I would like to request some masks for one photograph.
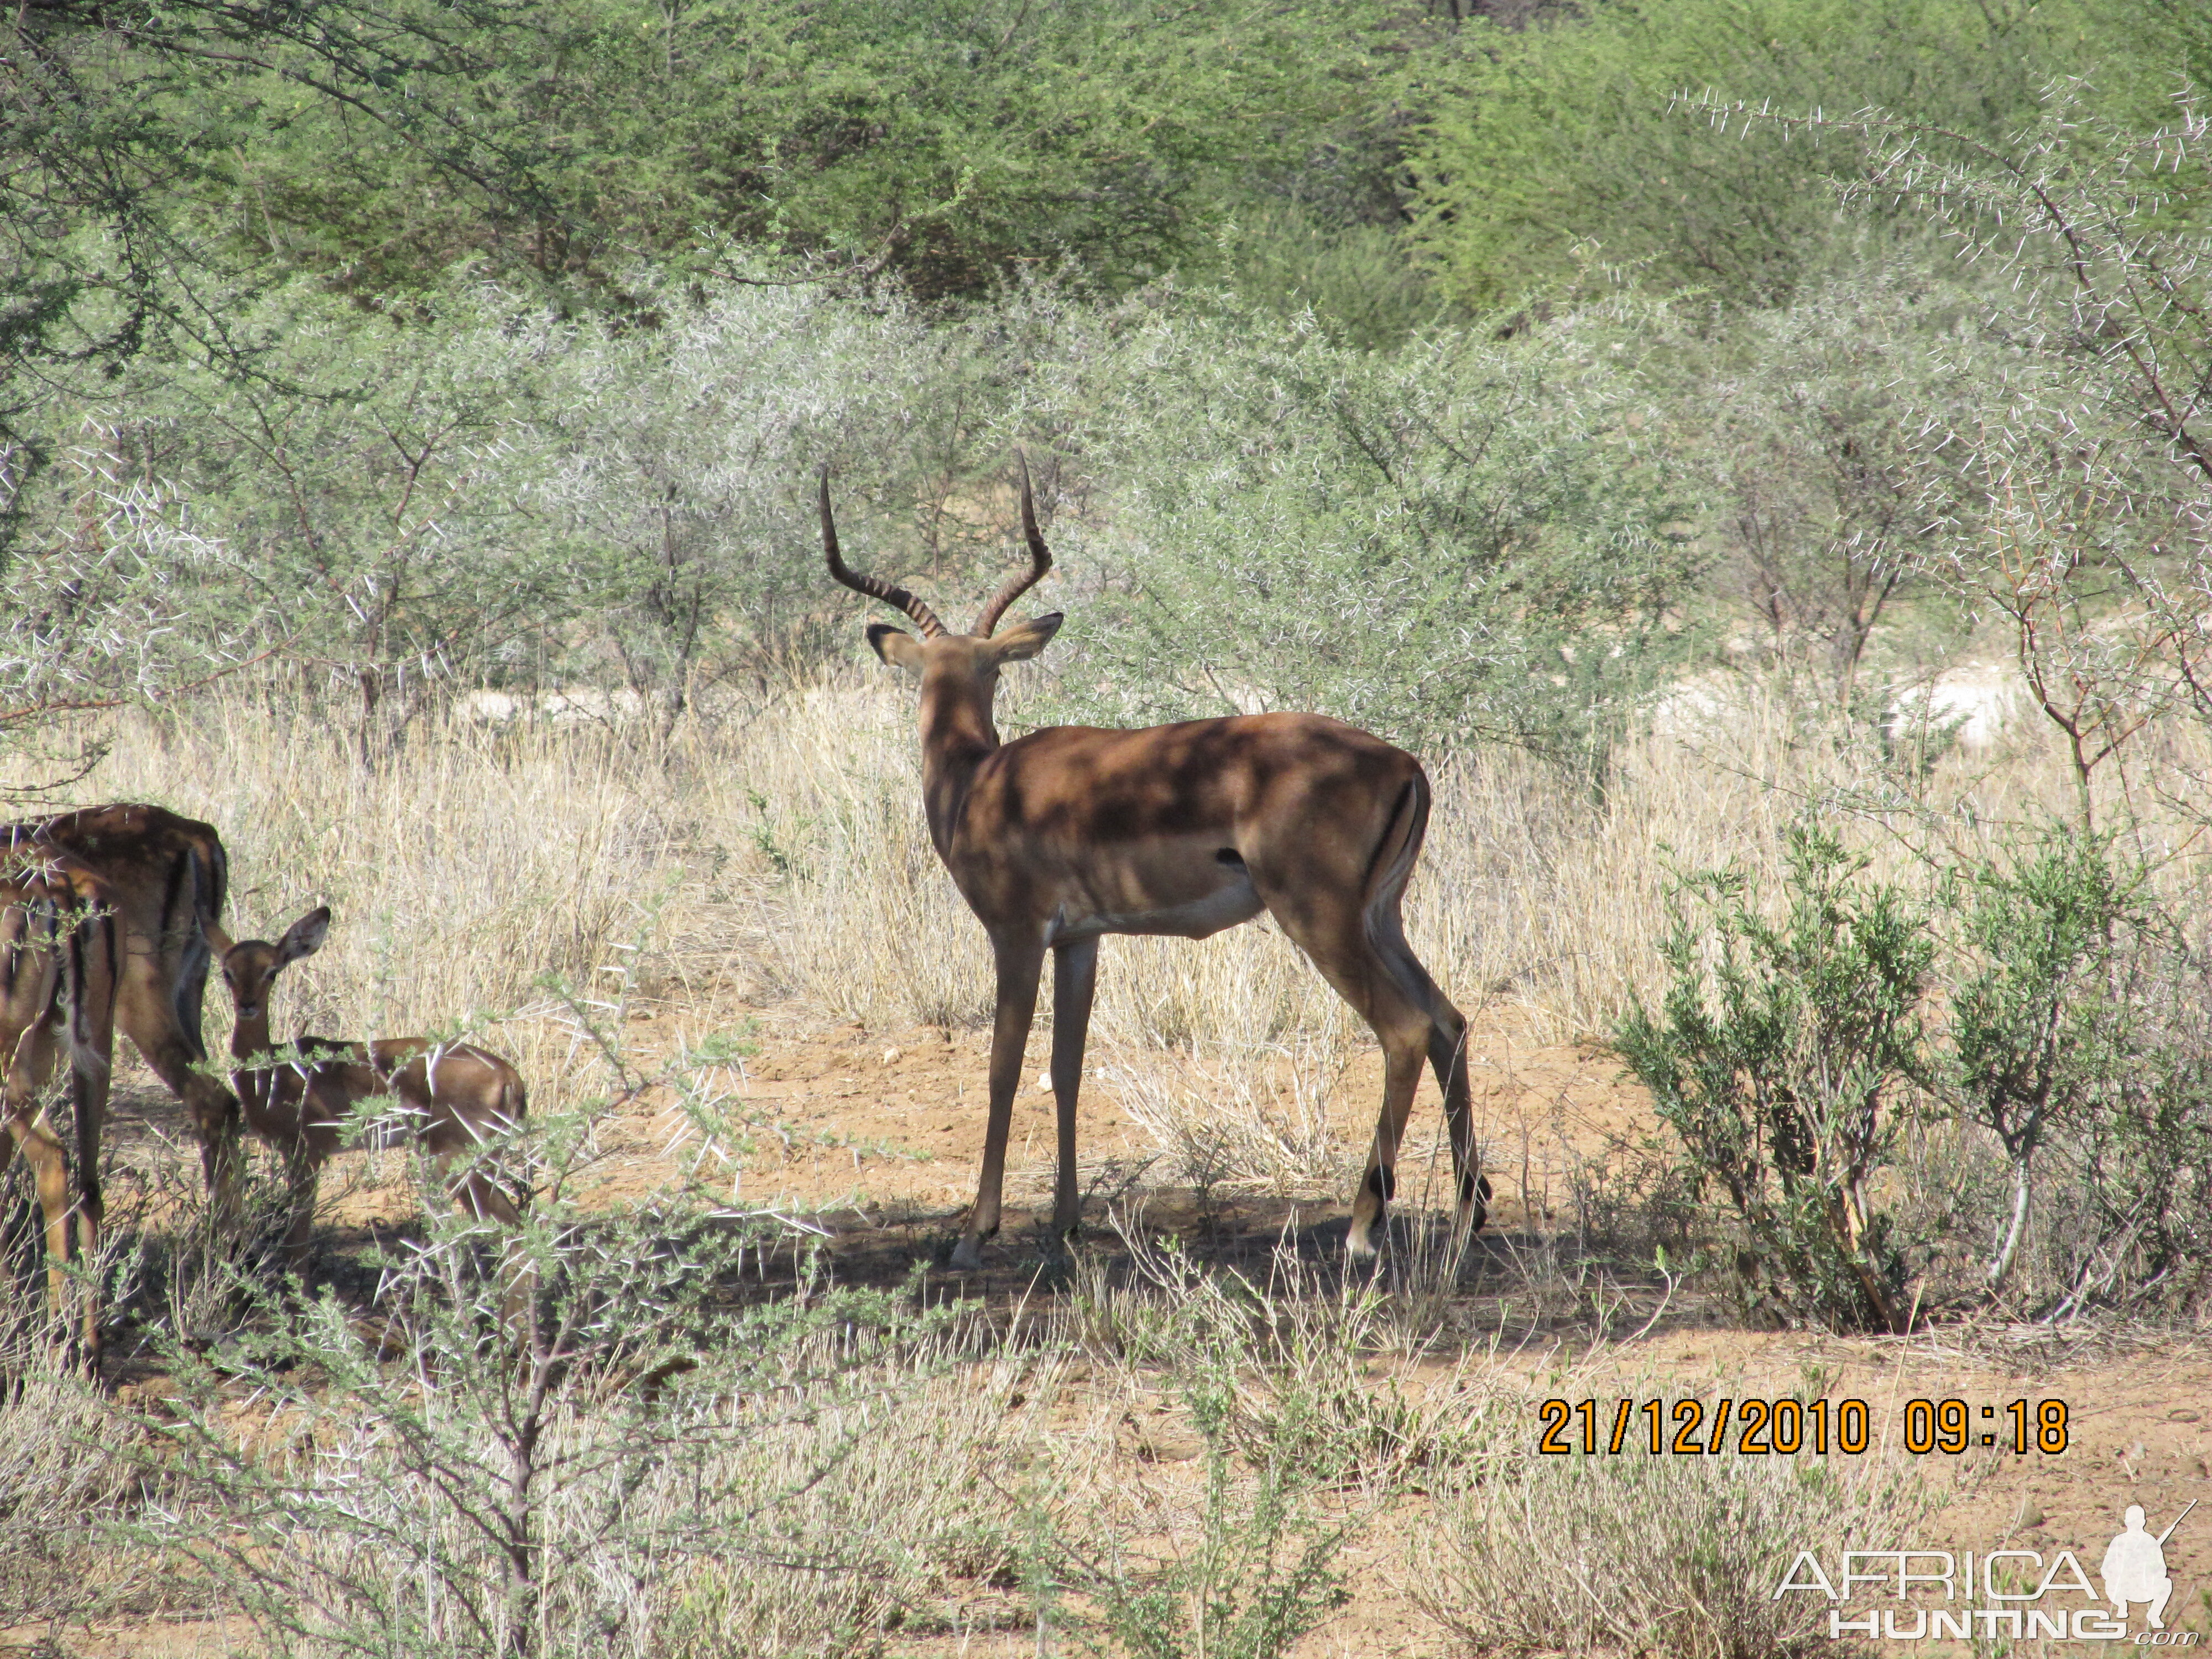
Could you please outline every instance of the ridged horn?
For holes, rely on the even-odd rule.
[[[862,594],[883,601],[900,609],[915,623],[924,637],[935,637],[947,633],[945,625],[925,603],[908,590],[870,575],[853,571],[842,561],[831,508],[829,485],[829,466],[821,467],[819,483],[819,512],[828,570],[838,582]]]
[[[1031,556],[1030,568],[1007,579],[979,613],[972,632],[978,636],[989,637],[1008,607],[1048,572],[1052,565],[1052,555],[1041,533],[1035,514],[1030,477],[1024,453],[1016,452],[1020,471],[1020,509],[1023,532]]]

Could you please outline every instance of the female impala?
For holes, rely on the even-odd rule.
[[[292,1184],[293,1212],[286,1246],[294,1271],[304,1271],[318,1169],[340,1146],[342,1128],[356,1105],[377,1096],[396,1097],[404,1136],[416,1142],[441,1168],[520,1126],[527,1107],[525,1083],[510,1062],[472,1045],[419,1038],[383,1039],[363,1044],[303,1036],[286,1049],[275,1049],[270,1036],[269,996],[275,979],[286,966],[319,950],[326,938],[331,913],[325,905],[302,915],[276,944],[252,939],[226,946],[221,962],[237,1009],[230,1050],[237,1065],[232,1075],[249,1128],[285,1156]],[[490,1172],[473,1160],[452,1191],[458,1205],[471,1214],[514,1225],[520,1220],[514,1201]]]
[[[985,1150],[978,1199],[951,1262],[963,1271],[980,1268],[981,1244],[998,1230],[1005,1150],[1045,951],[1055,952],[1051,1078],[1059,1115],[1054,1235],[1069,1237],[1078,1224],[1074,1117],[1100,937],[1109,933],[1204,938],[1267,911],[1375,1032],[1387,1057],[1383,1106],[1346,1242],[1351,1258],[1371,1258],[1395,1182],[1395,1164],[1425,1055],[1443,1090],[1457,1179],[1461,1235],[1481,1226],[1487,1190],[1473,1139],[1463,1018],[1431,979],[1403,937],[1399,902],[1425,834],[1431,786],[1415,758],[1364,732],[1323,716],[1284,714],[1205,720],[1133,731],[1053,726],[1002,745],[991,717],[1000,665],[1037,656],[1062,623],[1054,612],[993,635],[1006,608],[1051,568],[1023,465],[1019,507],[1031,567],[1005,582],[967,634],[953,634],[912,593],[842,563],[823,470],[819,507],[828,570],[842,584],[902,610],[921,629],[920,640],[882,623],[866,630],[878,657],[919,678],[925,810],[935,849],[992,941],[998,985]]]
[[[228,1091],[205,1070],[200,1016],[211,946],[220,953],[228,872],[226,850],[214,828],[149,804],[119,803],[67,811],[42,819],[0,827],[0,861],[12,867],[58,856],[102,881],[122,955],[115,988],[113,1020],[167,1086],[184,1103],[200,1147],[206,1181],[218,1216],[234,1214],[240,1107]]]
[[[74,1215],[80,1264],[96,1262],[102,1206],[100,1178],[100,1145],[108,1096],[118,983],[123,970],[113,889],[92,868],[50,848],[14,848],[0,869],[0,1050],[7,1066],[0,1114],[7,1135],[0,1139],[0,1175],[19,1147],[31,1167],[45,1223],[50,1302],[58,1316],[66,1304],[70,1220]],[[68,1048],[77,1153],[77,1194],[70,1198],[66,1153],[40,1101],[57,1060],[58,1039]],[[81,1322],[85,1352],[96,1364],[100,1341],[98,1300],[88,1291]],[[0,1283],[4,1283],[8,1267],[0,1260]]]

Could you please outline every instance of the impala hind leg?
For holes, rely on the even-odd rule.
[[[187,1033],[167,994],[141,957],[128,955],[116,1000],[116,1022],[155,1074],[184,1103],[201,1151],[204,1174],[216,1225],[228,1231],[238,1218],[243,1166],[242,1114],[235,1096],[200,1067],[207,1058],[197,1030]]]
[[[1425,1061],[1436,1068],[1445,1101],[1457,1181],[1459,1237],[1481,1224],[1483,1187],[1474,1147],[1465,1056],[1465,1019],[1439,992],[1406,945],[1397,921],[1395,891],[1389,889],[1361,910],[1285,889],[1272,892],[1261,889],[1271,913],[1352,1009],[1367,1022],[1385,1053],[1385,1087],[1366,1169],[1356,1195],[1346,1248],[1352,1261],[1370,1260],[1379,1249],[1382,1224],[1395,1191],[1398,1155]]]
[[[976,1201],[963,1236],[952,1254],[950,1265],[957,1271],[973,1272],[981,1269],[981,1244],[999,1229],[1005,1158],[1013,1103],[1020,1081],[1024,1054],[1042,975],[1043,945],[1032,939],[994,939],[997,999],[989,1078],[986,1142]]]
[[[1374,915],[1370,930],[1376,951],[1395,981],[1424,1010],[1431,1022],[1426,1052],[1444,1103],[1456,1185],[1455,1237],[1462,1240],[1484,1225],[1490,1186],[1480,1168],[1480,1154],[1474,1139],[1468,1061],[1468,1022],[1427,973],[1406,941],[1395,896]]]
[[[1371,1260],[1379,1251],[1389,1204],[1395,1196],[1397,1158],[1425,1057],[1425,1021],[1417,1025],[1400,1008],[1367,1015],[1385,1053],[1384,1095],[1365,1170],[1355,1200],[1346,1244],[1347,1256],[1355,1261]]]
[[[1426,1011],[1407,996],[1368,939],[1359,915],[1285,891],[1273,896],[1262,891],[1276,920],[1350,1007],[1369,1024],[1385,1054],[1384,1095],[1367,1164],[1354,1202],[1346,1252],[1355,1261],[1373,1258],[1379,1248],[1381,1223],[1395,1192],[1397,1157],[1424,1063],[1429,1058],[1432,1024]]]
[[[1058,1160],[1053,1227],[1054,1243],[1074,1237],[1079,1227],[1079,1200],[1076,1163],[1076,1114],[1082,1066],[1095,988],[1098,941],[1095,937],[1056,947],[1054,956],[1054,1031],[1050,1073],[1057,1110]]]
[[[20,1034],[10,1054],[0,1117],[4,1117],[6,1138],[0,1140],[0,1176],[19,1150],[32,1171],[36,1196],[41,1212],[47,1263],[47,1292],[52,1312],[58,1317],[65,1308],[70,1212],[66,1153],[38,1098],[52,1070],[55,1048],[53,1029],[42,1019]],[[10,1266],[0,1261],[0,1274],[13,1274]]]
[[[78,1152],[77,1247],[79,1261],[88,1272],[81,1325],[85,1352],[96,1371],[100,1348],[100,1305],[97,1277],[104,1205],[100,1167],[100,1149],[112,1083],[115,956],[112,936],[97,925],[73,945],[71,1013],[68,1029],[73,1110]]]

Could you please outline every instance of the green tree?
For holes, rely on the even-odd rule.
[[[2104,106],[2145,125],[2159,118],[2168,94],[2172,41],[2165,24],[2124,0],[2067,0],[2045,6],[1913,0],[1869,7],[1846,0],[1599,0],[1584,13],[1558,13],[1518,33],[1471,21],[1456,64],[1443,70],[1416,164],[1420,181],[1417,240],[1453,292],[1480,305],[1508,301],[1574,270],[1578,244],[1595,243],[1607,258],[1645,265],[1658,281],[1711,289],[1730,301],[1765,302],[1787,295],[1808,272],[1862,258],[1866,237],[1911,240],[1921,235],[1917,212],[1844,216],[1827,180],[1856,171],[1856,149],[1814,132],[1760,135],[1676,106],[1677,95],[1706,94],[1795,110],[1855,111],[1872,105],[1992,138],[2030,118],[2045,84],[2061,76],[2094,75]]]
[[[1072,617],[1081,655],[1066,682],[1106,687],[1080,702],[1117,721],[1271,708],[1317,708],[1437,750],[1498,738],[1598,769],[1638,696],[1690,647],[1670,613],[1699,564],[1681,536],[1672,461],[1657,448],[1634,364],[1665,319],[1626,306],[1587,307],[1499,340],[1486,331],[1437,331],[1386,356],[1334,343],[1317,330],[1256,313],[1130,315],[1092,358],[1077,436],[1089,468],[1109,482],[1110,506],[1083,549],[1105,581]]]
[[[257,42],[226,96],[257,140],[236,163],[222,211],[232,232],[276,257],[380,287],[417,278],[473,250],[550,274],[605,279],[641,256],[719,263],[725,270],[773,281],[853,270],[894,269],[923,295],[979,292],[1019,267],[1070,255],[1109,284],[1150,276],[1207,243],[1213,203],[1246,172],[1294,159],[1331,123],[1372,99],[1382,10],[1370,3],[1323,8],[1307,0],[1207,0],[1191,7],[1137,0],[781,0],[738,6],[724,0],[624,0],[447,8],[416,0],[364,0],[364,14],[410,45],[354,97],[307,105],[300,91],[322,63],[318,44],[277,33]]]

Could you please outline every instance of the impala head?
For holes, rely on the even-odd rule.
[[[326,939],[331,913],[328,906],[319,906],[294,922],[276,943],[256,939],[241,941],[229,946],[222,957],[222,971],[241,1021],[258,1020],[266,1017],[268,994],[276,977],[288,965],[319,950]]]
[[[983,693],[987,702],[1003,663],[1034,658],[1048,645],[1064,619],[1057,611],[1014,625],[1002,634],[994,633],[1008,607],[1051,569],[1051,555],[1036,524],[1030,475],[1024,458],[1020,468],[1020,506],[1023,532],[1031,556],[1029,568],[1009,577],[983,607],[968,633],[950,632],[929,606],[909,591],[846,567],[842,558],[830,506],[827,466],[822,470],[819,502],[825,555],[830,574],[841,584],[900,609],[919,627],[920,638],[884,623],[870,623],[866,633],[879,659],[921,678],[926,689],[969,690]]]

